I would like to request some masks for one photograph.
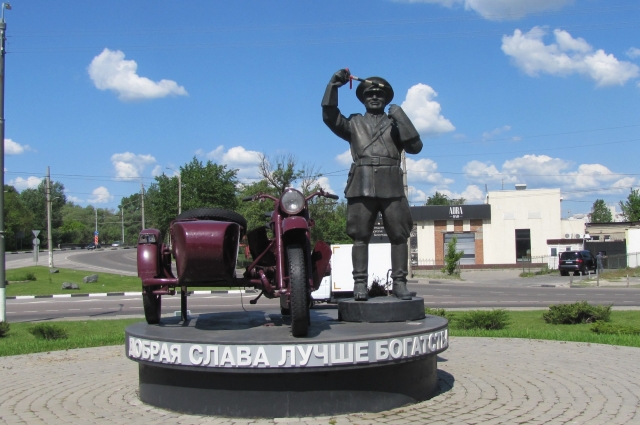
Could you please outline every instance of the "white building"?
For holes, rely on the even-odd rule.
[[[444,264],[445,245],[455,236],[458,242],[457,248],[465,253],[460,264],[491,265],[512,265],[538,257],[537,261],[548,261],[552,267],[556,261],[548,257],[556,257],[560,251],[582,249],[585,230],[585,220],[561,219],[561,196],[560,189],[541,189],[527,190],[525,185],[516,185],[516,190],[489,191],[484,205],[440,206],[411,207],[416,228],[418,265],[435,266]]]

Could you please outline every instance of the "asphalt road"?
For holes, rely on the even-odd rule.
[[[425,306],[435,308],[545,308],[552,304],[573,302],[583,300],[596,304],[613,304],[615,308],[640,308],[640,288],[619,286],[597,287],[569,287],[569,278],[551,275],[528,278],[518,278],[519,270],[462,272],[462,281],[420,279],[409,284],[410,289],[425,299]],[[14,322],[80,317],[103,318],[130,317],[142,317],[143,312],[141,295],[129,296],[117,296],[25,299],[7,300],[7,319]],[[90,252],[67,251],[55,252],[54,263],[57,267],[62,267],[136,275],[136,250],[112,249],[103,251]],[[209,313],[219,311],[256,310],[270,310],[278,308],[278,301],[261,298],[257,305],[250,305],[248,301],[257,294],[227,294],[193,295],[188,298],[190,314]],[[22,267],[33,263],[31,254],[7,254],[7,268]],[[179,310],[180,296],[163,296],[163,313],[172,315]],[[572,277],[574,285],[580,284],[580,277]],[[336,308],[322,304],[316,308]],[[41,259],[46,264],[47,259],[45,254]],[[638,283],[634,280],[632,286]]]

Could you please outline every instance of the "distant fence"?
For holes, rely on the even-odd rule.
[[[558,267],[559,256],[550,256],[534,256],[514,263],[500,264],[462,264],[458,267],[465,269],[516,268],[529,269],[539,269],[545,267],[556,270]],[[612,255],[607,255],[603,260],[603,269],[623,269],[627,267],[634,268],[640,266],[640,252]],[[435,259],[414,259],[412,262],[412,267],[417,270],[438,270],[445,266],[441,263],[437,264]]]

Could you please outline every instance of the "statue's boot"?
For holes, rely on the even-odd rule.
[[[354,285],[354,300],[359,301],[367,301],[368,299],[368,293],[367,284],[364,282],[356,282]]]
[[[408,290],[406,284],[407,283],[402,281],[396,282],[394,280],[393,287],[393,293],[396,298],[403,300],[411,300],[412,298],[411,294]]]
[[[353,280],[354,278],[354,300],[359,301],[368,301],[368,290],[367,286],[368,276],[368,244],[359,241],[355,241],[352,250]]]

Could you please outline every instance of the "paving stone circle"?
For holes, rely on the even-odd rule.
[[[314,424],[548,424],[640,424],[640,348],[621,347],[593,344],[517,339],[469,338],[451,337],[449,349],[440,356],[438,365],[440,394],[428,401],[386,412],[354,414],[331,417],[242,419],[185,415],[145,405],[137,399],[137,364],[125,358],[123,346],[103,347],[4,357],[0,357],[0,423],[13,424],[178,424],[264,424],[287,423]]]

